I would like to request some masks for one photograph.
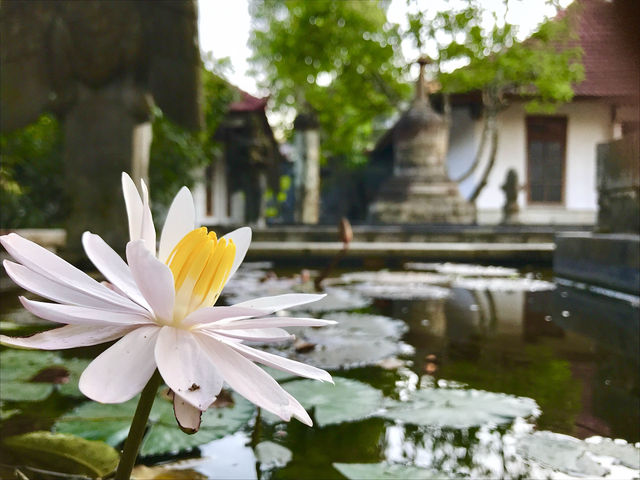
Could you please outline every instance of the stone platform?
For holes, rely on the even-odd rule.
[[[554,273],[559,277],[566,278],[640,296],[640,235],[619,233],[615,234],[605,234],[586,232],[558,233],[555,239],[556,248],[553,259]]]

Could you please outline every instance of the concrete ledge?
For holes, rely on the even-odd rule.
[[[602,234],[582,232],[582,233],[573,232],[556,235],[556,248],[553,260],[554,271],[557,276],[571,279],[637,295],[640,290],[640,235],[630,234]]]
[[[506,261],[511,262],[526,262],[535,263],[551,261],[554,249],[554,243],[527,243],[435,242],[352,242],[346,255],[347,258],[364,260],[368,259],[393,260],[423,260],[446,261],[456,260],[490,262]],[[252,259],[272,259],[333,257],[342,249],[343,245],[339,242],[305,242],[289,241],[285,242],[257,241],[252,243],[247,256]]]

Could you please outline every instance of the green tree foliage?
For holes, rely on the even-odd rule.
[[[503,0],[502,17],[498,12],[487,10],[486,3],[479,0],[465,0],[463,8],[438,11],[430,15],[426,10],[409,15],[410,28],[408,34],[419,49],[425,49],[430,42],[436,46],[435,60],[439,68],[439,80],[444,91],[454,93],[480,90],[488,94],[487,107],[499,107],[503,105],[507,94],[523,95],[529,98],[528,108],[534,110],[552,110],[554,106],[571,100],[573,96],[572,85],[581,81],[584,75],[581,63],[581,50],[576,44],[572,29],[573,11],[546,21],[525,41],[517,41],[518,27],[508,22],[509,7],[515,1]],[[465,65],[452,71],[447,71],[449,65]],[[549,5],[555,6],[550,0]]]
[[[340,157],[352,163],[363,161],[365,149],[371,146],[374,128],[396,111],[399,103],[406,99],[411,89],[402,79],[404,63],[399,52],[400,36],[398,27],[387,22],[384,6],[377,0],[345,1],[331,0],[293,1],[253,0],[250,7],[253,25],[249,44],[253,50],[251,62],[255,71],[262,73],[261,87],[268,89],[274,101],[276,111],[314,112],[318,118],[323,135],[322,150],[323,157]]]
[[[534,34],[524,41],[517,40],[518,27],[508,21],[509,8],[514,0],[503,0],[501,14],[487,9],[486,3],[479,0],[465,0],[461,8],[454,7],[434,12],[420,10],[409,15],[409,30],[407,34],[419,49],[436,46],[432,53],[438,68],[438,79],[445,94],[475,91],[481,92],[484,111],[484,130],[476,157],[468,171],[456,180],[460,181],[471,175],[479,165],[486,143],[490,144],[487,164],[469,200],[475,201],[486,184],[495,161],[498,139],[496,115],[507,106],[509,96],[515,95],[527,98],[526,107],[528,111],[553,112],[557,106],[573,98],[573,85],[583,80],[584,70],[580,61],[582,52],[576,42],[571,28],[578,8],[573,7],[563,14],[542,23]],[[556,0],[546,2],[560,12]],[[453,65],[461,67],[449,72]],[[411,5],[416,0],[407,0]]]
[[[202,131],[192,132],[174,124],[157,108],[153,113],[153,142],[151,147],[149,175],[154,213],[160,216],[165,212],[174,196],[183,185],[192,186],[199,168],[208,164],[217,156],[219,146],[213,139],[213,135],[226,113],[229,103],[238,98],[239,92],[234,88],[221,76],[203,68],[202,74],[204,127]],[[225,64],[211,63],[217,69]]]
[[[51,115],[43,115],[34,123],[24,128],[0,136],[0,153],[2,157],[0,168],[0,182],[1,228],[55,227],[62,225],[67,211],[65,197],[64,180],[62,172],[63,140],[62,128],[57,120]]]

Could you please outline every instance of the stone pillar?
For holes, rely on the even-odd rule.
[[[296,156],[296,176],[295,180],[296,202],[296,208],[295,221],[305,224],[318,224],[319,214],[320,174],[319,170],[320,152],[319,126],[314,114],[299,114],[294,123],[295,134],[294,141]]]
[[[148,119],[148,106],[144,100],[145,96],[134,87],[117,84],[110,84],[102,89],[94,90],[80,85],[77,100],[68,111],[64,118],[65,150],[65,173],[70,194],[70,215],[65,227],[67,231],[67,255],[73,262],[82,258],[81,235],[87,229],[98,234],[115,249],[122,251],[128,238],[128,227],[120,180],[122,172],[131,172],[138,186],[140,179],[147,179],[151,130]]]

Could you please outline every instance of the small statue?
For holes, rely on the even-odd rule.
[[[501,224],[510,224],[519,223],[518,220],[519,207],[517,199],[520,188],[518,180],[518,175],[515,169],[511,168],[507,172],[506,178],[504,183],[501,187],[505,195],[505,203],[503,207],[503,216]]]

